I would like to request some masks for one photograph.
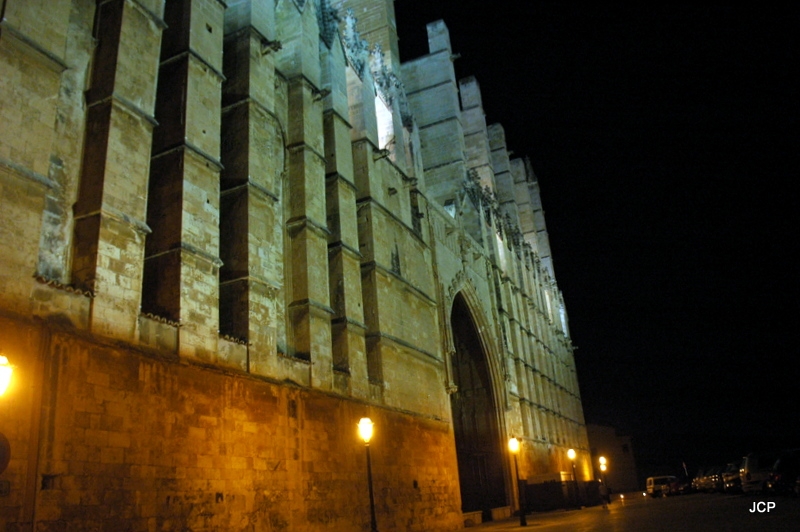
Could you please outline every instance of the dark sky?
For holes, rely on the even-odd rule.
[[[586,422],[611,424],[632,437],[641,468],[670,467],[683,461],[691,468],[725,462],[759,447],[800,446],[800,385],[797,341],[798,295],[794,254],[797,248],[798,114],[798,8],[787,5],[736,7],[719,4],[654,4],[647,7],[534,1],[467,1],[395,0],[402,60],[427,54],[426,23],[442,18],[449,27],[459,77],[474,75],[480,84],[488,123],[503,123],[509,147],[518,156],[528,155],[540,182],[558,283],[566,298]]]

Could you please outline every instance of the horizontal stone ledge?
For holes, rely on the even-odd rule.
[[[288,310],[295,310],[316,309],[328,315],[334,315],[335,311],[329,306],[309,298],[298,300],[291,302],[288,306]]]
[[[360,251],[349,245],[341,241],[336,241],[338,242],[328,243],[329,256],[341,251],[349,254],[353,258],[361,260],[363,256]]]
[[[406,91],[406,96],[408,97],[419,94],[432,89],[447,85],[453,85],[455,88],[455,84],[452,79],[447,79],[431,85],[430,85],[411,91]]]
[[[212,164],[215,168],[215,170],[220,172],[224,170],[224,167],[220,160],[209,154],[193,144],[189,140],[184,140],[184,142],[167,148],[152,156],[152,160],[180,151],[184,151],[191,155],[200,159],[205,162]]]
[[[251,106],[259,112],[273,119],[278,127],[282,137],[283,136],[283,132],[279,117],[275,113],[257,98],[252,95],[246,95],[235,101],[231,101],[223,106],[221,109],[221,114],[225,114],[245,105]],[[223,94],[223,101],[225,97]]]
[[[286,228],[291,232],[290,236],[293,237],[303,229],[310,229],[315,232],[320,236],[327,239],[332,233],[326,226],[311,218],[306,216],[300,216],[291,219],[286,222]]]
[[[250,275],[219,282],[220,288],[242,283],[247,284],[255,284],[265,288],[269,297],[275,297],[280,291],[282,287],[273,283],[266,279],[257,275],[251,274]]]
[[[26,167],[0,157],[0,168],[4,168],[8,170],[11,175],[13,175],[40,186],[48,190],[54,190],[60,188],[56,182],[43,175],[36,172]]]
[[[385,266],[375,261],[370,261],[361,264],[362,273],[372,270],[380,271],[382,273],[393,277],[405,285],[409,290],[427,303],[432,306],[438,306],[437,302],[423,291],[416,287],[403,277]]]
[[[146,256],[145,260],[151,259],[172,253],[179,252],[186,252],[211,264],[217,268],[221,268],[224,263],[220,258],[210,254],[191,244],[184,242],[180,242],[180,243],[168,249]]]
[[[154,127],[160,125],[153,115],[147,112],[140,106],[120,95],[118,92],[115,91],[109,95],[93,101],[93,94],[87,94],[87,107],[90,108],[97,106],[106,104],[115,105],[122,110],[136,117],[144,120]]]
[[[168,26],[161,16],[157,13],[151,10],[146,6],[139,0],[127,0],[132,4],[142,11],[158,28],[162,30],[167,29]]]
[[[44,47],[8,22],[5,18],[0,20],[0,40],[4,34],[13,37],[15,41],[38,55],[50,69],[59,74],[70,68],[61,58]]]
[[[326,157],[321,153],[312,145],[304,141],[296,142],[295,143],[286,145],[286,151],[291,155],[304,151],[308,151],[318,158],[318,159],[324,163],[326,162]]]
[[[331,326],[337,326],[344,325],[348,328],[353,327],[363,330],[367,330],[367,326],[364,323],[346,316],[339,317],[331,319]]]
[[[47,277],[38,273],[34,275],[34,279],[38,282],[47,286],[73,294],[91,299],[95,297],[95,293],[90,290],[84,290],[73,285],[63,283],[58,280]]]
[[[280,198],[274,193],[262,185],[254,181],[249,177],[247,181],[235,186],[221,190],[220,194],[222,198],[228,195],[240,193],[248,191],[254,191],[263,198],[272,200],[274,202],[279,202]]]
[[[107,219],[130,226],[138,232],[145,235],[152,233],[152,230],[147,223],[116,208],[104,203],[99,209],[85,213],[75,214],[75,221],[78,221],[98,216],[102,219]]]
[[[368,333],[365,336],[366,339],[371,339],[386,340],[409,349],[415,353],[423,355],[427,361],[435,361],[440,363],[444,363],[444,360],[433,353],[427,351],[407,341],[392,335],[378,331],[374,332]]]
[[[344,183],[350,188],[357,194],[358,192],[358,188],[353,181],[344,176],[338,172],[332,172],[325,175],[326,182],[333,182],[335,181]]]
[[[190,48],[179,53],[162,61],[159,66],[161,68],[168,66],[183,59],[191,60],[192,59],[196,60],[213,73],[220,83],[222,83],[226,81],[224,74],[211,64],[196,51],[194,49]]]
[[[372,196],[367,196],[357,200],[356,205],[357,211],[359,211],[363,208],[369,206],[374,206],[381,212],[392,219],[396,223],[407,231],[407,234],[411,236],[426,248],[430,246],[416,233],[412,227],[407,224],[400,218],[383,204]]]

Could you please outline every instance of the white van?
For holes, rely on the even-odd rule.
[[[658,497],[670,495],[672,485],[677,482],[677,477],[673,476],[659,476],[655,477],[648,477],[646,481],[646,493],[652,497]]]
[[[757,493],[764,490],[773,466],[777,459],[777,453],[751,453],[744,457],[740,469],[741,490],[745,493]]]

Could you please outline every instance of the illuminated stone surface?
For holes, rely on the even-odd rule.
[[[0,498],[0,521],[15,530],[101,529],[156,530],[362,530],[369,524],[365,455],[356,431],[357,420],[367,415],[376,423],[371,448],[378,525],[381,530],[454,530],[462,527],[462,492],[465,512],[517,504],[507,438],[520,438],[520,477],[541,480],[571,469],[565,449],[577,448],[580,475],[590,476],[586,435],[563,301],[555,279],[537,181],[527,160],[509,158],[502,126],[486,124],[476,79],[456,80],[447,28],[440,22],[428,25],[432,54],[400,66],[392,1],[112,0],[103,3],[7,0],[0,32],[0,233],[0,349],[18,369],[0,405],[0,428],[12,445],[8,496]],[[461,487],[458,472],[492,467],[491,483],[481,487],[479,473]]]

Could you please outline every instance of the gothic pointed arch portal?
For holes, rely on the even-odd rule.
[[[455,392],[451,394],[451,402],[463,512],[483,511],[485,518],[489,517],[491,509],[505,506],[507,502],[502,441],[498,417],[497,400],[493,387],[486,355],[476,326],[464,297],[459,292],[453,300],[451,319],[454,351],[451,356],[452,375]]]

